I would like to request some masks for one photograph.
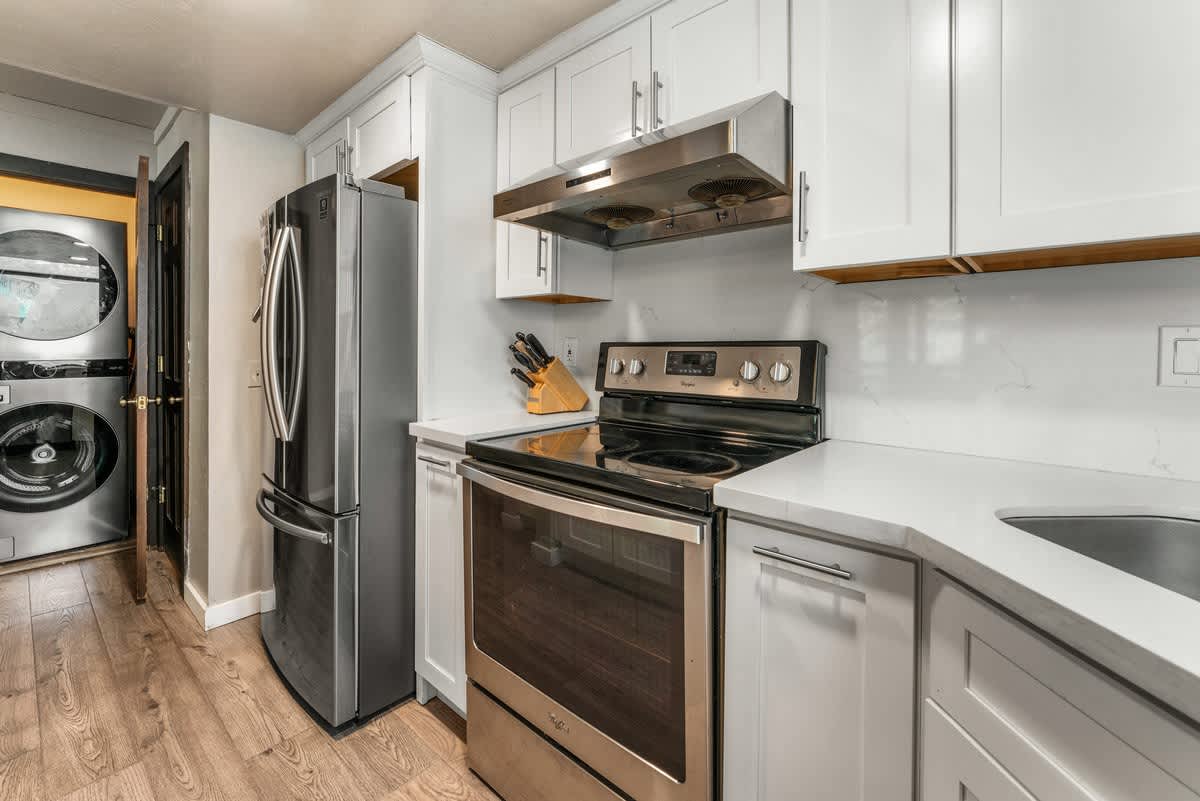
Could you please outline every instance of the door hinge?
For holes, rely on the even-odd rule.
[[[159,224],[155,224],[157,242],[163,242],[164,238],[164,229],[163,225]]]
[[[159,491],[158,496],[158,501],[160,505],[165,504],[166,490],[165,485],[160,485],[158,488]]]
[[[164,372],[164,357],[161,353],[157,358],[157,372],[160,374]]]

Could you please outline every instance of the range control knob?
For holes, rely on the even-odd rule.
[[[747,360],[742,363],[739,372],[740,377],[745,381],[750,382],[756,381],[760,374],[760,367],[756,362]]]
[[[623,372],[625,365],[624,361],[618,358],[613,358],[609,364],[609,372],[613,375],[618,375]]]
[[[776,362],[770,369],[769,374],[772,381],[776,383],[785,383],[791,378],[791,368],[787,363],[781,362]]]
[[[628,373],[632,376],[639,376],[645,371],[645,363],[641,359],[634,358],[628,364]]]

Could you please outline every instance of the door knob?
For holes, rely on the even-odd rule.
[[[146,396],[139,395],[132,398],[121,398],[118,403],[122,408],[133,405],[139,410],[144,410],[149,405],[161,405],[162,401],[162,397],[156,397],[150,398]]]

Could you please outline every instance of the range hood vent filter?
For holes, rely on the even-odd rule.
[[[733,177],[705,181],[690,188],[687,194],[694,200],[715,205],[720,208],[737,208],[772,191],[773,187],[765,180],[749,177]]]
[[[651,209],[640,206],[624,205],[613,205],[594,208],[584,213],[586,219],[597,224],[605,225],[609,230],[623,230],[635,225],[654,219],[655,212]]]

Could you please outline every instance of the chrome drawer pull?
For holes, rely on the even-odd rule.
[[[753,553],[792,565],[846,580],[852,580],[853,574],[849,571],[844,570],[837,564],[827,565],[792,556],[781,552],[778,548],[770,547],[752,546]]]
[[[418,461],[425,462],[441,468],[448,469],[451,465],[449,461],[435,459],[428,456],[421,455],[417,457]]]

